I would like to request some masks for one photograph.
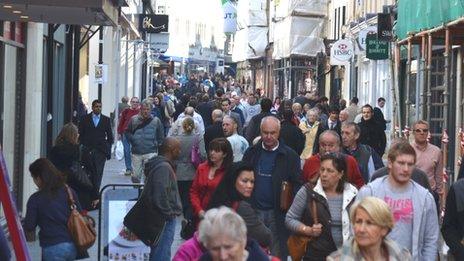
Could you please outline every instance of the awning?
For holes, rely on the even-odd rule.
[[[80,0],[76,1],[68,0],[0,0],[0,20],[11,21],[34,22],[41,23],[87,25],[98,25],[115,26],[118,24],[119,6],[126,4],[125,1],[107,0]]]
[[[172,62],[170,61],[177,62],[188,62],[189,60],[190,59],[186,58],[174,56],[161,55],[160,57],[159,55],[159,59],[166,62]]]

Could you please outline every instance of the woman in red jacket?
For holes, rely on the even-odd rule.
[[[233,161],[233,152],[230,144],[226,138],[216,138],[209,143],[208,160],[200,164],[197,169],[190,191],[190,198],[195,218],[202,219],[211,197],[216,188],[222,179],[226,171]]]

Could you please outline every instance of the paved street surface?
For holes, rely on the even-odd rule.
[[[124,161],[119,161],[112,159],[106,162],[105,169],[101,185],[102,187],[108,184],[130,183],[130,176],[124,176],[125,167],[124,165]],[[41,260],[41,249],[38,240],[38,235],[36,242],[29,242],[28,244],[29,250],[33,260],[37,261]],[[176,226],[176,231],[173,245],[172,246],[172,256],[183,241],[179,236],[180,226],[180,218],[178,218]],[[96,242],[93,247],[89,249],[90,258],[84,260],[97,260],[98,256],[97,254],[98,250],[98,243]],[[93,211],[89,213],[98,223],[98,211]],[[106,260],[105,256],[102,260]]]

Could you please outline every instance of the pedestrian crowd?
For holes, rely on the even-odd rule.
[[[230,77],[194,75],[183,81],[169,75],[156,85],[155,94],[144,99],[123,97],[118,109],[116,130],[117,138],[113,138],[112,120],[101,113],[102,101],[92,101],[92,111],[81,118],[77,126],[71,123],[64,125],[47,159],[40,158],[30,166],[30,172],[39,190],[29,198],[24,224],[25,232],[32,232],[39,226],[43,260],[73,260],[87,255],[74,246],[66,224],[70,212],[65,187],[69,186],[75,194],[78,209],[85,212],[99,207],[99,190],[106,159],[110,159],[113,140],[122,141],[126,174],[134,184],[145,184],[139,201],[149,202],[149,206],[163,223],[160,229],[149,228],[153,216],[141,216],[144,224],[124,223],[128,228],[146,226],[145,232],[135,235],[142,240],[152,238],[150,260],[286,260],[289,255],[295,260],[434,260],[438,258],[439,214],[445,209],[441,232],[455,259],[464,261],[464,181],[460,180],[452,186],[446,196],[441,149],[429,142],[429,123],[421,120],[412,125],[413,141],[394,139],[388,149],[385,131],[389,122],[383,115],[385,99],[380,97],[376,105],[358,105],[358,99],[331,101],[312,92],[300,91],[294,99],[278,97],[272,101],[260,91],[248,92]],[[181,237],[186,240],[175,253],[170,253],[175,231],[176,219],[182,215]]]

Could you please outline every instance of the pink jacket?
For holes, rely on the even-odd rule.
[[[206,250],[201,244],[198,240],[198,232],[195,232],[193,237],[190,239],[186,241],[180,246],[172,260],[175,261],[196,261],[203,255]]]

